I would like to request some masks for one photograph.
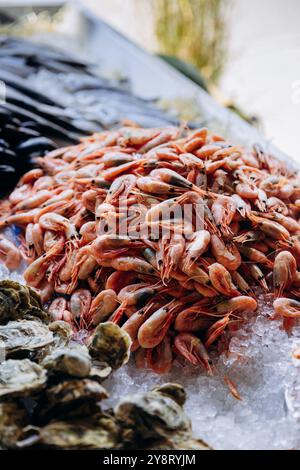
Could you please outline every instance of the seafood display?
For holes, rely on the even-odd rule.
[[[185,391],[180,385],[170,383],[156,388],[149,392],[132,396],[124,397],[114,409],[103,409],[99,403],[108,398],[108,393],[102,384],[112,371],[128,361],[131,342],[129,336],[115,324],[103,323],[82,342],[69,334],[69,325],[62,321],[49,323],[49,319],[27,320],[23,319],[15,320],[12,314],[1,326],[0,339],[7,357],[0,364],[0,447],[7,449],[106,449],[157,448],[175,449],[186,448],[202,450],[210,449],[205,443],[192,437],[190,420],[184,414]],[[12,283],[5,299],[15,304],[14,294],[18,296],[22,286]],[[115,343],[121,346],[109,360],[108,366],[108,351],[106,345]],[[29,291],[25,289],[22,304],[26,305],[29,298]],[[16,357],[22,352],[23,357]]]
[[[80,60],[67,53],[53,48],[47,45],[41,45],[29,40],[13,37],[0,36],[0,81],[5,84],[4,97],[0,96],[0,159],[1,193],[5,193],[16,184],[21,175],[32,167],[34,157],[39,156],[61,145],[77,143],[81,136],[120,125],[123,120],[133,121],[145,127],[167,125],[176,122],[173,118],[156,108],[152,103],[137,97],[131,93],[122,81],[108,80],[98,76],[93,65]]]
[[[225,331],[234,331],[247,315],[253,315],[257,308],[257,295],[261,292],[274,297],[274,318],[282,318],[284,328],[290,331],[300,314],[299,289],[300,191],[299,176],[256,145],[251,150],[231,143],[203,128],[191,131],[183,127],[150,128],[124,127],[117,130],[101,132],[82,139],[79,144],[52,151],[43,158],[35,159],[39,167],[25,174],[14,191],[1,204],[0,227],[19,226],[18,244],[14,244],[2,235],[0,245],[1,261],[16,269],[22,259],[28,263],[23,276],[29,286],[39,293],[52,321],[67,321],[76,336],[107,333],[114,335],[114,324],[131,338],[131,351],[135,353],[136,366],[162,374],[170,371],[174,360],[202,367],[209,374],[215,373],[210,351],[216,348]],[[129,344],[125,339],[115,345],[109,338],[111,355],[105,359],[106,366],[115,367],[108,361],[120,350],[125,351]],[[96,359],[101,343],[95,335],[90,345],[90,354]],[[103,352],[108,346],[103,343]]]

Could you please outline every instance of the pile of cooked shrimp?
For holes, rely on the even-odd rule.
[[[241,319],[257,310],[257,296],[261,291],[274,298],[274,318],[282,317],[284,328],[290,329],[300,316],[300,271],[300,191],[299,176],[256,145],[250,150],[232,144],[204,128],[192,132],[184,128],[145,129],[126,127],[119,130],[100,133],[82,140],[80,144],[53,151],[43,158],[37,158],[38,167],[24,175],[15,190],[1,204],[1,228],[12,225],[21,228],[18,247],[1,235],[0,257],[9,269],[16,269],[24,258],[28,264],[24,274],[25,281],[40,293],[52,319],[68,321],[76,331],[83,330],[88,334],[101,322],[109,320],[120,325],[131,337],[137,365],[161,373],[169,371],[175,358],[202,366],[211,374],[210,350],[214,348],[225,331],[235,328]]]

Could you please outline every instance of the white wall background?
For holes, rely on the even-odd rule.
[[[230,0],[232,5],[230,11],[229,60],[223,77],[220,84],[222,94],[229,98],[233,98],[246,112],[258,115],[262,119],[264,135],[281,149],[300,161],[300,99],[298,104],[293,102],[293,84],[300,79],[300,0]],[[100,15],[132,39],[151,50],[155,49],[156,45],[153,32],[151,10],[149,6],[149,0],[84,0],[85,4],[90,6]],[[300,98],[300,85],[298,97]]]

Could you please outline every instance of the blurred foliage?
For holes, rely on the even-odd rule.
[[[156,26],[156,32],[161,53],[177,57],[192,64],[198,69],[206,80],[213,83],[217,83],[226,61],[227,39],[227,31],[225,18],[230,0],[153,0]]]

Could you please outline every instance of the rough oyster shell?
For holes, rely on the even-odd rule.
[[[71,421],[55,421],[41,428],[27,428],[27,432],[32,431],[35,435],[35,440],[32,436],[28,441],[29,445],[36,444],[42,445],[48,448],[72,450],[79,449],[91,450],[110,449],[116,449],[121,447],[120,442],[120,427],[113,417],[107,414],[102,414],[99,416],[82,419],[75,419]],[[22,447],[26,447],[26,440],[18,445]]]
[[[83,378],[88,376],[90,372],[92,364],[91,358],[86,347],[78,345],[72,347],[60,348],[53,351],[43,359],[42,364],[44,367],[54,373],[60,373],[70,375],[70,376]]]
[[[106,322],[98,325],[94,332],[94,333],[90,340],[89,349],[91,356],[99,361],[106,362],[113,369],[117,369],[128,362],[130,354],[130,349],[132,342],[128,334],[117,325],[111,322]]]
[[[42,308],[40,298],[37,293],[28,287],[10,280],[0,281],[0,324],[4,324],[11,320],[23,319],[25,317],[38,317],[44,320],[46,320],[48,316],[46,312]]]
[[[57,320],[57,321],[52,322],[48,325],[49,329],[53,332],[54,336],[54,346],[61,347],[63,347],[67,345],[72,337],[73,333],[73,332],[72,328],[70,324],[66,322],[61,320]]]
[[[0,397],[11,395],[12,396],[19,396],[26,397],[39,391],[44,387],[47,380],[47,373],[42,367],[28,359],[16,360],[10,359],[0,364]]]
[[[152,389],[153,392],[157,392],[164,395],[168,396],[174,400],[178,405],[183,406],[186,400],[186,393],[182,385],[175,383],[165,383],[165,384],[157,386]]]
[[[1,444],[7,448],[11,448],[16,446],[17,441],[21,435],[23,427],[27,425],[29,421],[28,416],[25,409],[22,405],[15,401],[16,402],[8,402],[0,403],[0,440]]]
[[[203,450],[209,450],[209,448],[202,440],[193,438],[190,421],[184,413],[183,409],[180,405],[185,398],[185,394],[181,386],[176,384],[165,384],[148,393],[131,395],[121,400],[114,410],[116,418],[122,423],[123,431],[122,438],[125,446],[132,448],[154,449]]]
[[[11,321],[4,325],[0,326],[0,340],[5,348],[5,349],[8,354],[16,351],[23,350],[32,351],[36,349],[42,348],[52,343],[54,339],[52,333],[46,325],[38,321],[22,320],[18,321]]]
[[[66,380],[50,387],[46,390],[41,400],[39,414],[48,418],[59,417],[60,419],[70,413],[74,416],[76,412],[81,411],[80,407],[85,404],[85,414],[88,410],[87,405],[92,405],[90,409],[94,411],[95,407],[93,405],[107,398],[108,398],[108,393],[99,383],[88,378],[84,379],[76,379]]]

